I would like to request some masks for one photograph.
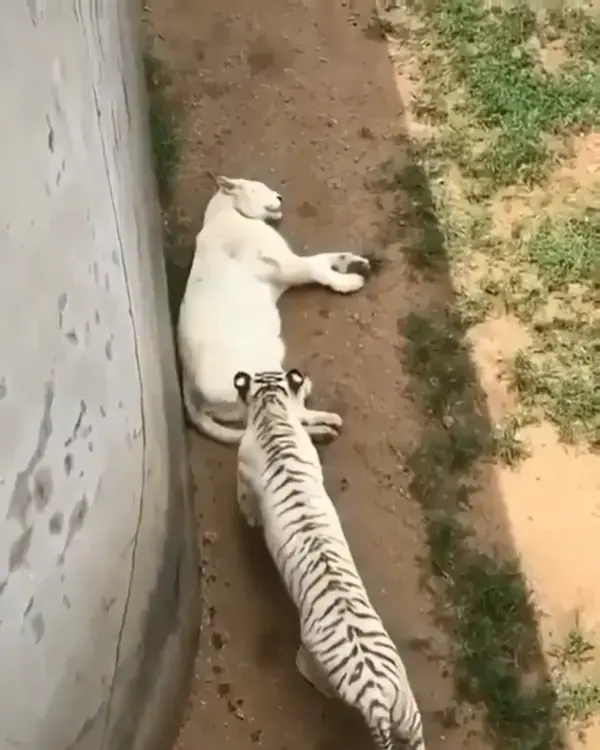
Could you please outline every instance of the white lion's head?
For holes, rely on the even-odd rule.
[[[241,214],[247,218],[273,222],[281,220],[282,216],[282,196],[261,182],[240,178],[234,179],[219,175],[215,180],[219,191],[230,199],[234,208]]]

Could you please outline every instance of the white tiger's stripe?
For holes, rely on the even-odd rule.
[[[320,461],[316,450],[300,421],[297,406],[304,377],[296,371],[259,373],[252,377],[245,373],[237,373],[235,383],[241,398],[248,406],[248,423],[238,451],[238,502],[249,523],[263,526],[266,544],[300,616],[302,644],[310,656],[312,677],[302,672],[317,687],[319,678],[325,681],[330,691],[362,713],[379,750],[394,750],[397,741],[403,741],[410,750],[425,750],[421,715],[400,656],[370,601],[355,564],[336,511],[325,489]],[[302,659],[302,645],[296,663]]]

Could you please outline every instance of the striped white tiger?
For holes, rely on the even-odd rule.
[[[301,643],[296,656],[297,669],[311,684],[326,695],[335,695],[362,714],[379,750],[392,750],[402,744],[411,750],[425,750],[421,715],[400,656],[369,598],[354,561],[335,508],[326,490],[319,456],[300,420],[306,378],[297,370],[239,373],[235,375],[234,384],[241,402],[247,408],[247,425],[238,449],[237,497],[240,508],[250,526],[262,526],[267,547],[299,612],[301,631]]]

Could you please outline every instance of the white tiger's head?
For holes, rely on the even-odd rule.
[[[215,181],[220,193],[228,197],[236,211],[248,218],[271,222],[276,222],[282,220],[282,196],[261,182],[240,178],[234,179],[223,176],[216,176]]]
[[[256,400],[269,393],[276,394],[289,400],[302,407],[312,391],[312,382],[309,377],[304,375],[297,369],[258,372],[253,375],[243,371],[238,371],[234,377],[234,386],[243,405],[249,409]]]

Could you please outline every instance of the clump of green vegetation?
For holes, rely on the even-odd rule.
[[[553,662],[553,679],[556,691],[558,709],[564,720],[577,729],[582,730],[586,728],[595,714],[600,710],[600,681],[582,673],[584,669],[594,662],[595,646],[591,635],[583,632],[578,617],[575,624],[568,632],[563,643],[555,645],[550,651],[549,655]]]
[[[552,351],[540,354],[539,359],[524,351],[518,352],[509,367],[510,385],[519,395],[524,406],[532,411],[540,409],[542,414],[557,426],[561,439],[569,443],[585,437],[592,446],[600,446],[600,364],[596,353],[598,343],[585,357],[574,351]]]
[[[470,160],[471,174],[497,188],[520,181],[531,182],[539,180],[548,164],[550,153],[545,136],[590,128],[600,123],[600,59],[580,56],[556,73],[550,73],[543,68],[531,44],[543,31],[534,12],[524,2],[510,9],[491,12],[478,0],[436,0],[428,3],[426,12],[436,31],[439,43],[452,63],[454,77],[465,89],[467,96],[464,106],[469,115],[489,134],[487,146]],[[580,30],[587,30],[587,49],[588,55],[594,38],[583,14],[571,17],[571,25],[578,19]]]
[[[494,452],[498,459],[504,464],[511,467],[515,466],[530,455],[529,450],[519,434],[521,427],[521,422],[515,415],[511,415],[501,424],[496,427],[493,436]]]

